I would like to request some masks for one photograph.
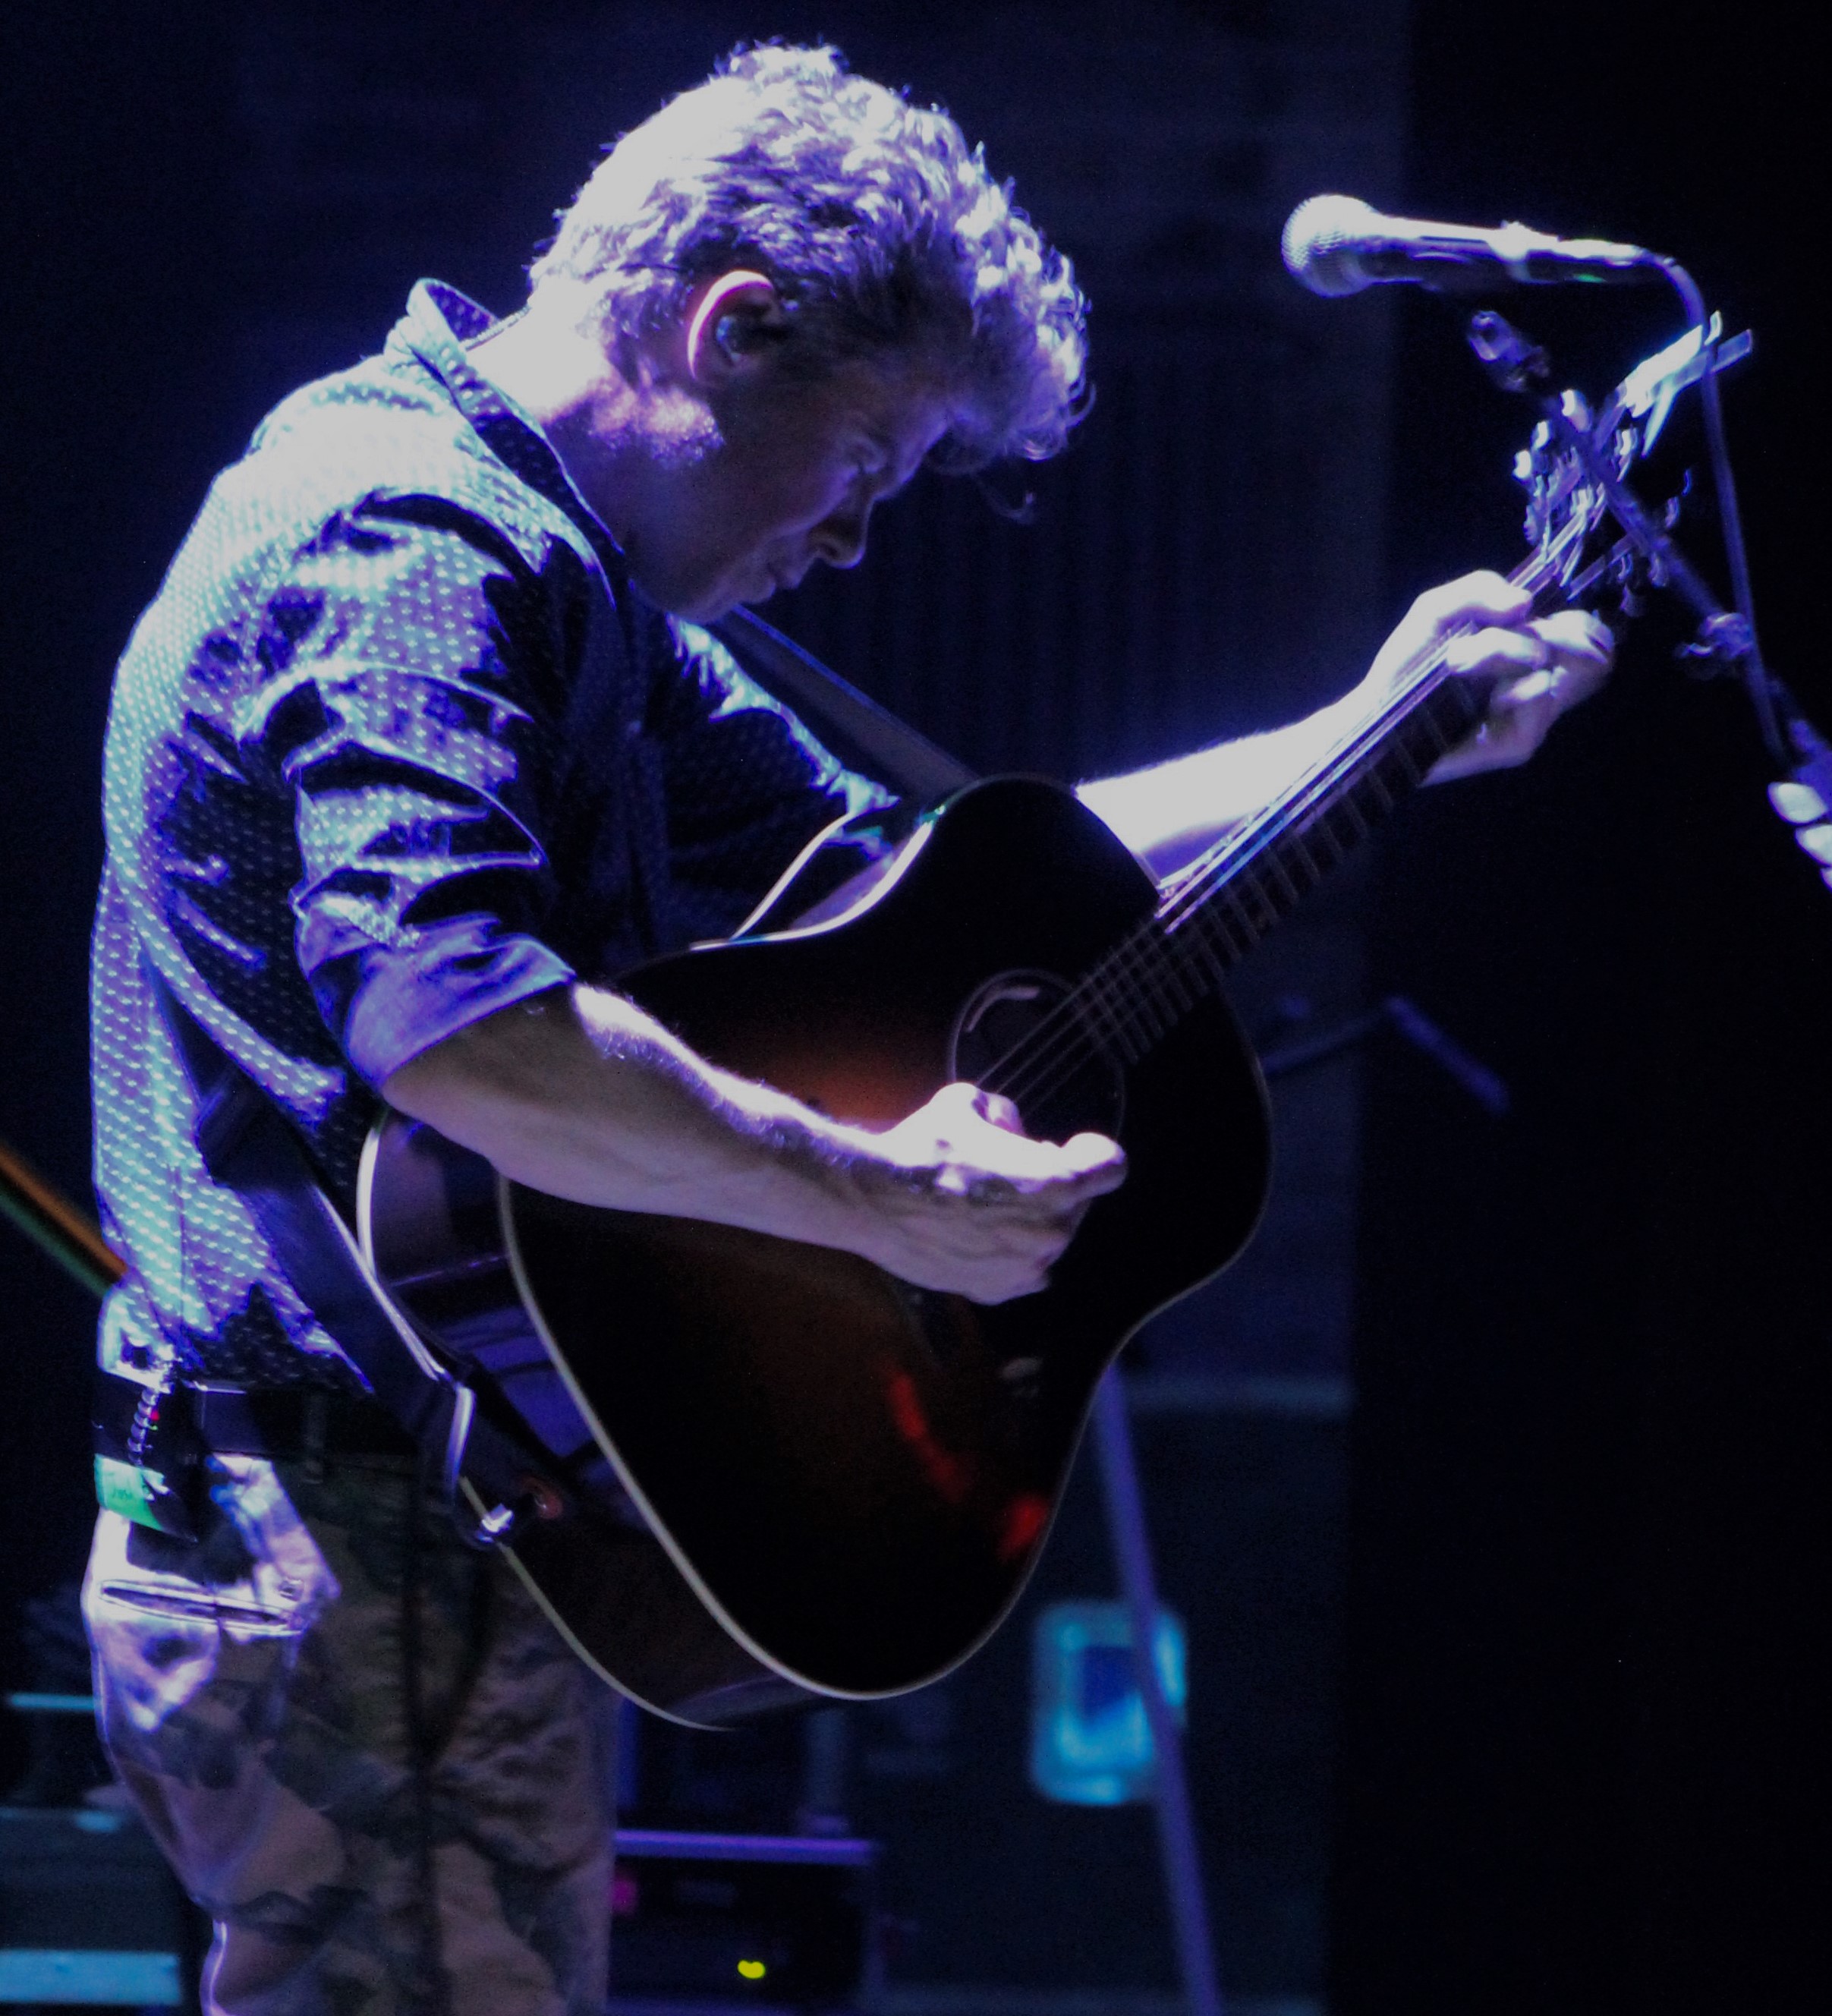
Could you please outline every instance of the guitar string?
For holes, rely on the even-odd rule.
[[[1241,851],[1237,845],[1218,849],[1218,860],[1190,876],[1154,916],[1123,940],[1066,999],[1051,1030],[1041,1024],[1000,1062],[999,1083],[1033,1098],[1060,1079],[1049,1067],[1064,1060],[1064,1051],[1085,1049],[1089,1017],[1082,1003],[1100,1007],[1123,1056],[1139,1033],[1142,1017],[1127,997],[1147,1003],[1167,967],[1190,968],[1190,955],[1175,941],[1187,929],[1205,959],[1193,976],[1198,992],[1206,994],[1230,957],[1238,957],[1277,916],[1280,905],[1258,873],[1259,859],[1281,841],[1299,840],[1313,820],[1319,826],[1381,761],[1382,730],[1400,710],[1391,704],[1352,733],[1312,772],[1310,790],[1294,794],[1283,820],[1269,823],[1242,862],[1228,866],[1225,855]],[[1436,668],[1429,660],[1401,693],[1414,704]],[[1288,871],[1281,871],[1288,891],[1301,894]],[[1236,927],[1229,930],[1223,913],[1233,907]],[[1313,860],[1308,864],[1312,880],[1321,878]],[[1156,1035],[1147,1010],[1144,1031]],[[1226,882],[1217,880],[1222,867],[1229,867]]]
[[[1261,934],[1254,909],[1273,908],[1251,863],[1251,851],[1236,845],[1217,850],[1216,859],[1187,874],[1175,897],[1121,941],[1066,998],[1056,1031],[1040,1028],[1030,1033],[1025,1046],[1037,1053],[1023,1060],[1034,1071],[1055,1061],[1049,1050],[1085,1046],[1084,1031],[1091,1021],[1105,1021],[1113,1042],[1125,1057],[1143,1035],[1148,1041],[1159,1035],[1153,998],[1166,977],[1188,964],[1188,955],[1179,959],[1164,941],[1184,921],[1178,914],[1179,900],[1189,911],[1199,940],[1219,935],[1227,954],[1237,958]],[[1244,855],[1226,881],[1218,879],[1222,856],[1230,851]],[[1281,836],[1276,826],[1269,826],[1260,838],[1268,848]],[[1008,1072],[1021,1069],[1020,1052],[1002,1060]],[[1215,975],[1196,975],[1197,990],[1205,992]],[[1095,1018],[1084,1012],[1083,999],[1103,1012]],[[1233,929],[1225,922],[1225,912],[1231,907],[1236,918]],[[1041,1085],[1022,1087],[1035,1097]]]
[[[1405,676],[1378,713],[1354,730],[1308,775],[1258,830],[1218,844],[1212,860],[1193,864],[1155,913],[1122,939],[1041,1022],[995,1064],[986,1081],[1014,1099],[1046,1097],[1101,1050],[1118,1049],[1121,1062],[1132,1062],[1188,1009],[1176,1002],[1180,984],[1193,980],[1196,993],[1206,995],[1231,964],[1341,858],[1369,825],[1356,797],[1378,793],[1385,810],[1395,800],[1381,769],[1396,758],[1413,783],[1468,727],[1448,736],[1427,703],[1445,686],[1441,675],[1452,635],[1425,655],[1416,672]],[[1530,560],[1512,578],[1536,594],[1557,574],[1557,567]],[[1406,737],[1421,729],[1434,744],[1422,765]],[[1312,838],[1326,842],[1330,859],[1321,870],[1305,846]],[[1274,849],[1294,852],[1306,879],[1298,882]],[[1287,887],[1283,905],[1263,879],[1269,864]],[[1357,830],[1346,843],[1329,826],[1340,813]],[[1226,909],[1233,908],[1243,945],[1223,920]],[[1103,1040],[1095,1010],[1102,1010],[1111,1035]],[[1186,948],[1178,939],[1186,931],[1193,942]]]
[[[1002,1059],[989,1081],[1018,1101],[1045,1096],[1086,1064],[1091,1050],[1116,1051],[1128,1064],[1163,1032],[1155,1013],[1168,974],[1190,963],[1178,934],[1186,929],[1208,970],[1192,975],[1197,991],[1205,995],[1229,965],[1254,943],[1278,908],[1251,855],[1234,867],[1227,881],[1209,887],[1212,875],[1193,876],[1173,902],[1122,939],[1059,1004],[1056,1011]],[[1269,847],[1281,835],[1264,836]]]
[[[1314,766],[1258,827],[1229,837],[1185,873],[1160,909],[1119,943],[984,1075],[988,1084],[1015,1099],[1046,1097],[1083,1067],[1093,1053],[1118,1047],[1123,1062],[1143,1026],[1140,1055],[1163,1033],[1155,1023],[1152,994],[1169,970],[1189,971],[1192,955],[1173,942],[1178,932],[1190,928],[1198,943],[1218,931],[1229,959],[1211,956],[1196,974],[1201,995],[1280,917],[1280,908],[1259,879],[1259,865],[1271,859],[1290,892],[1287,908],[1323,877],[1304,851],[1305,837],[1316,832],[1329,843],[1334,865],[1369,826],[1355,795],[1371,790],[1390,808],[1395,797],[1380,771],[1390,758],[1398,758],[1413,784],[1468,727],[1448,736],[1427,704],[1446,684],[1441,675],[1450,644],[1476,628],[1472,624],[1425,652],[1416,671],[1402,675],[1382,707]],[[1536,597],[1559,578],[1563,564],[1557,550],[1531,555],[1509,578]],[[1298,852],[1311,879],[1301,888],[1273,854],[1283,844]],[[1406,734],[1420,728],[1436,745],[1422,765],[1405,743]],[[1344,812],[1359,830],[1346,844],[1330,831],[1327,821]],[[1237,946],[1219,915],[1226,904],[1236,912],[1245,944]],[[1102,1039],[1095,1007],[1104,1008],[1113,1041]],[[1243,904],[1236,890],[1244,884],[1254,902]],[[1181,1017],[1173,999],[1166,1028]],[[1049,1074],[1024,1082],[1024,1072]]]
[[[1368,823],[1355,801],[1356,795],[1393,802],[1386,777],[1377,772],[1353,779],[1333,801],[1312,808],[1308,821],[1273,837],[1249,865],[1236,869],[1222,900],[1195,906],[1193,898],[1182,915],[1154,919],[1096,981],[1114,1042],[1089,1043],[1085,1013],[1077,1017],[1084,1030],[1064,1026],[1046,1050],[1042,1046],[1011,1078],[1021,1097],[1046,1098],[1085,1066],[1092,1048],[1118,1049],[1124,1062],[1133,1062],[1221,984],[1227,970],[1348,853],[1348,845],[1328,825],[1332,815],[1347,811],[1353,829],[1365,831]],[[1403,767],[1415,778],[1422,766],[1402,749]],[[1434,756],[1449,747],[1453,738],[1434,735]]]
[[[1327,826],[1337,813],[1345,812],[1360,837],[1370,825],[1355,798],[1362,792],[1378,793],[1384,810],[1395,801],[1380,769],[1397,757],[1415,783],[1423,772],[1405,740],[1409,729],[1423,729],[1436,747],[1431,761],[1453,744],[1430,713],[1428,701],[1444,688],[1443,671],[1452,636],[1433,646],[1371,718],[1359,725],[1310,770],[1258,830],[1230,836],[1185,873],[1157,911],[1117,943],[1027,1035],[998,1059],[982,1081],[1020,1104],[1051,1096],[1101,1052],[1118,1050],[1121,1063],[1134,1063],[1220,982],[1224,973],[1350,850]],[[1305,847],[1313,837],[1326,843],[1331,859],[1320,869]],[[1294,879],[1280,850],[1294,851],[1304,879]],[[1269,866],[1285,886],[1283,899],[1264,879]]]
[[[988,1082],[1017,1102],[1047,1099],[1077,1076],[1096,1054],[1118,1053],[1121,1063],[1136,1063],[1200,1000],[1217,988],[1226,969],[1327,872],[1301,837],[1286,833],[1286,844],[1295,846],[1302,873],[1294,877],[1286,862],[1273,865],[1283,896],[1258,867],[1236,871],[1236,888],[1226,892],[1238,920],[1232,928],[1210,909],[1200,909],[1168,930],[1159,919],[1130,941],[1092,981],[1067,999],[1046,1047],[1032,1039],[1033,1057],[1014,1057]],[[1348,851],[1321,823],[1344,800],[1319,815],[1317,830],[1303,829],[1307,836],[1326,841],[1330,868]],[[1452,738],[1440,738],[1436,750],[1450,748]],[[1098,1003],[1100,1016],[1088,1013]]]
[[[1361,772],[1356,776],[1352,754],[1305,805],[1293,805],[1288,822],[1269,827],[1240,861],[1228,865],[1226,881],[1215,879],[1222,862],[1178,889],[1171,901],[1120,941],[1040,1024],[998,1061],[987,1082],[1018,1100],[1046,1096],[1087,1063],[1090,1048],[1120,1051],[1123,1061],[1132,1062],[1218,985],[1224,972],[1348,851],[1348,845],[1329,830],[1328,820],[1346,809],[1359,835],[1369,824],[1352,799],[1373,784],[1390,803],[1392,796],[1373,772],[1394,752],[1367,747],[1376,717],[1355,740],[1362,741]],[[1324,843],[1330,859],[1321,866],[1310,849]],[[1273,856],[1275,847],[1295,853],[1294,864]],[[1283,893],[1265,877],[1268,866],[1283,885]],[[1103,1021],[1111,1035],[1103,1042],[1099,1025]],[[1449,743],[1435,733],[1440,751]]]

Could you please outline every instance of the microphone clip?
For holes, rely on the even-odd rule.
[[[1466,334],[1470,347],[1491,378],[1501,389],[1513,393],[1530,393],[1549,383],[1551,371],[1549,355],[1495,311],[1483,309],[1471,315]]]

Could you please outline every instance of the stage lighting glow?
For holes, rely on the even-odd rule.
[[[762,1980],[767,1974],[767,1964],[761,1960],[742,1959],[737,1962],[737,1971],[741,1977],[747,1980]]]
[[[1156,1762],[1143,1700],[1135,1680],[1129,1616],[1122,1603],[1084,1601],[1053,1604],[1039,1613],[1033,1632],[1032,1715],[1030,1766],[1032,1784],[1046,1798],[1085,1805],[1114,1805],[1152,1796]],[[1181,1723],[1186,1701],[1186,1633],[1181,1618],[1161,1608],[1154,1634],[1154,1658],[1164,1697]]]

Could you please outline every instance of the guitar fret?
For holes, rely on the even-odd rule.
[[[1326,820],[1342,819],[1348,823],[1350,830],[1346,840],[1339,838],[1337,842],[1344,856],[1371,830],[1370,823],[1362,816],[1352,788],[1331,803],[1325,815]]]
[[[1218,909],[1197,910],[1185,918],[1168,922],[1163,927],[1169,942],[1179,950],[1186,966],[1200,977],[1204,992],[1222,983],[1228,972],[1248,948],[1240,944]]]
[[[1193,1006],[1199,995],[1187,983],[1184,966],[1177,955],[1176,949],[1160,934],[1154,940],[1157,949],[1161,987],[1168,996],[1173,1011],[1173,1019],[1179,1019]]]
[[[1219,904],[1197,913],[1204,930],[1213,938],[1218,940],[1225,952],[1228,965],[1232,966],[1252,949],[1253,940],[1250,934],[1236,934],[1236,927],[1230,923]]]
[[[1344,859],[1346,851],[1337,841],[1327,822],[1326,815],[1320,813],[1307,823],[1292,844],[1299,851],[1311,880],[1312,887],[1319,886]]]
[[[1241,833],[1222,842],[1173,883],[1154,917],[1121,941],[1086,974],[1069,998],[1076,1035],[1040,1035],[1033,1055],[1012,1054],[1010,1082],[1024,1078],[1031,1090],[1074,1069],[1074,1053],[1104,1049],[1133,1064],[1215,988],[1278,920],[1323,880],[1383,816],[1467,734],[1487,707],[1485,693],[1445,671],[1441,646],[1405,675],[1393,697],[1317,769]]]
[[[1186,963],[1199,971],[1205,983],[1204,992],[1219,985],[1240,954],[1220,917],[1200,912],[1191,921],[1192,927],[1186,934],[1180,933],[1174,942],[1188,948],[1185,954]],[[1215,941],[1222,941],[1218,950]]]
[[[1244,870],[1240,877],[1241,899],[1236,907],[1255,945],[1276,919],[1276,913],[1256,869]]]
[[[1288,872],[1279,848],[1276,845],[1268,849],[1264,858],[1266,868],[1283,884],[1284,902],[1287,906],[1295,905],[1306,891]]]
[[[1380,760],[1377,769],[1398,772],[1400,777],[1400,787],[1402,793],[1422,782],[1429,765],[1421,765],[1414,757],[1404,731],[1389,743],[1387,751]]]

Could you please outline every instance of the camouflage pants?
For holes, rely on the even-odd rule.
[[[195,1546],[102,1514],[84,1594],[104,1738],[119,1773],[186,1886],[217,1922],[205,1982],[208,2016],[596,2016],[605,1996],[609,1905],[611,1697],[569,1653],[506,1562],[464,1548],[419,1492],[409,1463],[343,1459],[308,1477],[298,1465],[217,1458],[216,1515]]]

